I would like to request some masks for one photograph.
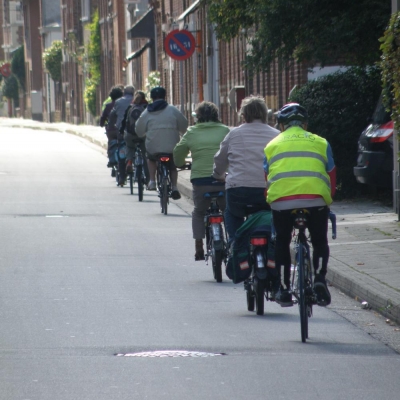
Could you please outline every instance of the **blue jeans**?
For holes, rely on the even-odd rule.
[[[244,221],[244,219],[247,214],[247,205],[255,205],[266,206],[266,199],[264,194],[265,188],[241,187],[236,188],[230,188],[226,190],[225,226],[228,236],[228,243],[231,244],[234,239],[236,231],[240,228]]]

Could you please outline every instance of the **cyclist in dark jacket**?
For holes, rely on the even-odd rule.
[[[146,108],[148,104],[146,98],[146,94],[142,91],[137,91],[134,96],[132,103],[126,110],[120,129],[120,133],[124,135],[124,139],[127,147],[126,162],[126,171],[128,174],[133,172],[133,164],[136,146],[138,144],[139,144],[144,158],[146,154],[145,142],[144,138],[139,138],[136,133],[135,128],[135,122]],[[146,185],[149,179],[149,175],[147,163],[144,163],[145,176],[147,180]]]
[[[116,141],[118,137],[118,129],[115,124],[109,120],[110,114],[115,104],[116,100],[123,96],[123,91],[120,85],[115,86],[110,90],[109,95],[111,102],[106,104],[100,118],[100,127],[105,127],[105,129],[108,141],[108,153],[109,161],[107,167],[111,167],[112,161],[114,158],[112,154],[110,154],[110,150],[113,140]]]

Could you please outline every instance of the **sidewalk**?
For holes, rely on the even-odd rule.
[[[372,308],[393,321],[400,323],[400,223],[392,209],[370,201],[360,202],[343,201],[334,203],[331,207],[337,217],[337,241],[330,240],[331,253],[327,277],[330,283],[348,295],[357,299],[361,302],[366,301]],[[50,130],[75,134],[107,149],[107,139],[102,128],[94,126],[74,125],[63,123],[45,123],[29,120],[0,118],[0,127],[15,127]],[[179,176],[178,188],[184,196],[191,199],[190,171],[180,171]]]

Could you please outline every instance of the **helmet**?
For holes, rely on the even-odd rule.
[[[285,105],[278,111],[277,116],[277,120],[279,124],[286,125],[292,121],[296,121],[307,122],[308,120],[308,114],[305,108],[300,105],[301,104],[295,103],[290,103]]]
[[[158,86],[151,89],[150,94],[151,99],[164,99],[166,96],[166,92],[165,88],[161,87],[162,86]]]

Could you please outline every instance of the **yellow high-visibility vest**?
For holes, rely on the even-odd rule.
[[[330,182],[330,178],[326,171],[328,142],[323,138],[308,132],[297,126],[294,126],[281,133],[267,145],[264,151],[268,162],[269,168],[267,186],[268,190],[267,195],[267,203],[271,203],[282,197],[298,195],[321,195],[328,206],[332,203]]]

